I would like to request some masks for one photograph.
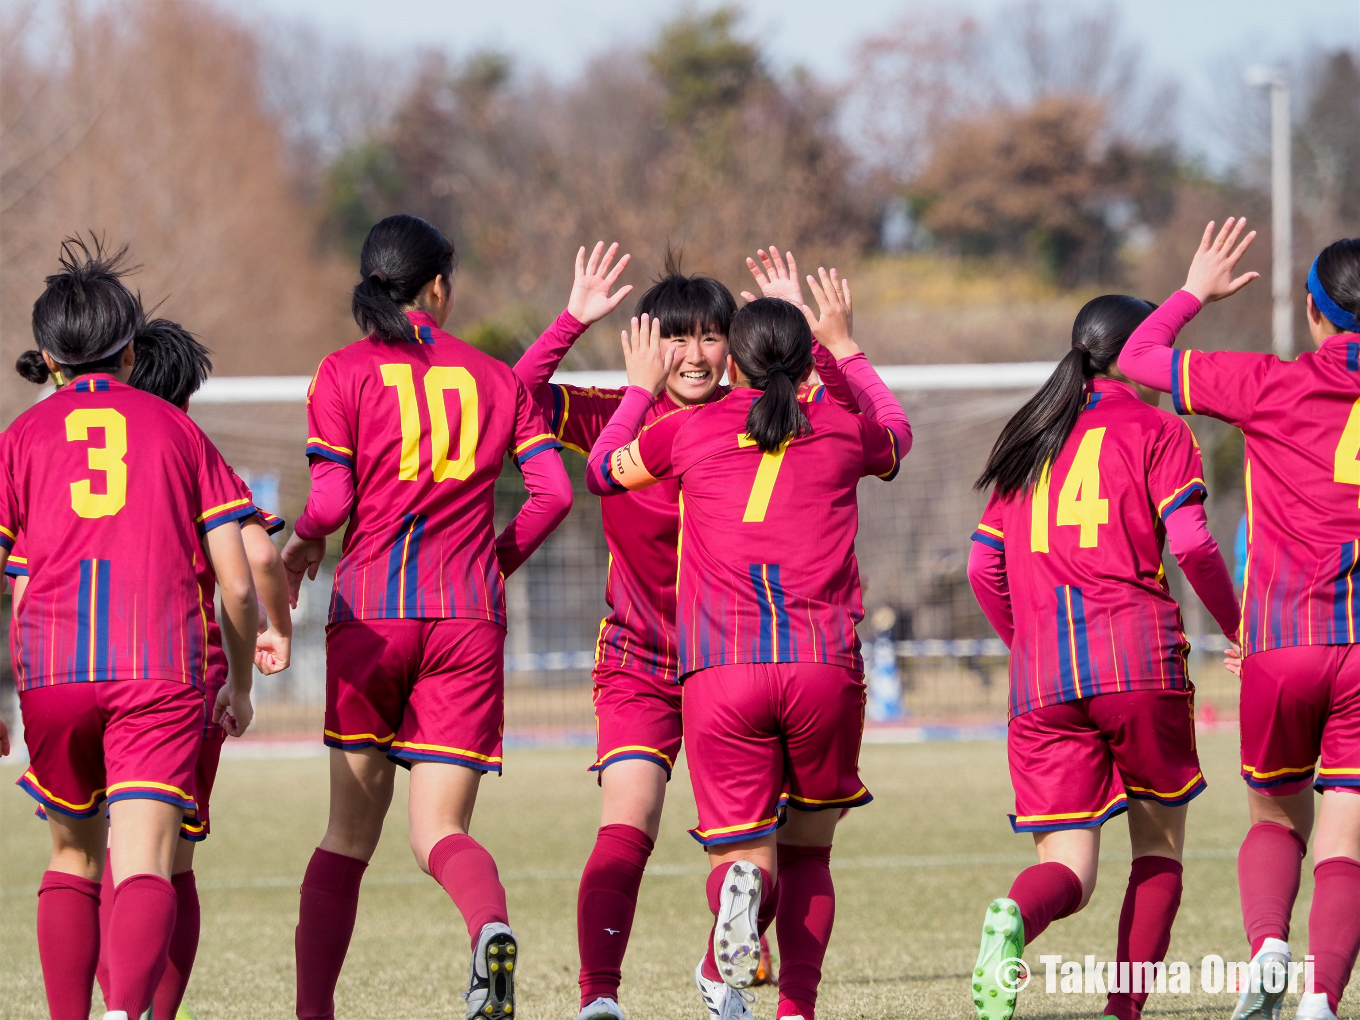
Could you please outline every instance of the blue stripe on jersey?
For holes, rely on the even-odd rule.
[[[1350,542],[1340,546],[1340,569],[1334,584],[1333,604],[1332,639],[1338,643],[1356,643],[1356,618],[1360,609],[1355,575],[1360,562],[1360,543]]]
[[[80,561],[80,577],[78,592],[76,653],[73,673],[78,681],[102,681],[111,679],[109,666],[110,654],[109,639],[110,575],[110,560],[87,559]]]
[[[565,404],[565,400],[562,387],[556,384],[550,384],[549,388],[553,403],[550,419],[550,429],[555,436],[560,435],[563,423],[563,412]]]
[[[1182,363],[1187,351],[1180,349],[1173,349],[1172,375],[1170,391],[1173,398],[1173,403],[1175,410],[1178,414],[1187,414],[1181,389],[1182,371]]]
[[[1004,541],[997,537],[983,532],[979,530],[974,532],[971,537],[972,541],[981,543],[1000,551],[1004,551]]]
[[[1098,404],[1103,394],[1098,391],[1094,391],[1088,395],[1088,398],[1082,410],[1091,410]]]
[[[791,647],[791,628],[780,578],[780,567],[776,564],[750,564],[748,570],[756,593],[760,614],[760,630],[758,650],[759,662],[793,661],[793,651]]]
[[[415,338],[417,342],[425,344],[432,344],[434,341],[431,328],[427,326],[415,326]]]
[[[1084,687],[1092,683],[1087,631],[1081,587],[1059,585],[1055,589],[1058,602],[1058,657],[1060,680],[1060,699],[1064,702],[1086,696]]]
[[[389,553],[386,597],[382,618],[405,618],[418,616],[417,596],[418,592],[418,554],[427,517],[417,514],[406,514],[403,518],[401,529]]]
[[[76,382],[74,387],[76,392],[107,392],[110,388],[108,379],[83,379]]]
[[[1353,372],[1360,372],[1360,343],[1352,341],[1347,343],[1346,347],[1347,353],[1346,362],[1347,370]]]

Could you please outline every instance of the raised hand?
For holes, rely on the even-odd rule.
[[[1214,233],[1215,223],[1211,221],[1206,227],[1183,288],[1205,304],[1231,296],[1259,277],[1258,272],[1248,272],[1234,278],[1233,274],[1239,261],[1256,237],[1255,230],[1241,238],[1246,219],[1228,217],[1216,237]]]
[[[579,321],[587,325],[593,324],[611,313],[633,289],[631,285],[625,285],[613,293],[608,293],[631,259],[630,254],[625,254],[610,268],[619,246],[615,241],[606,251],[601,240],[596,244],[587,262],[585,246],[579,249],[576,257],[574,282],[566,310]]]
[[[782,299],[800,307],[804,304],[796,261],[792,252],[788,251],[781,257],[778,248],[772,245],[768,251],[762,249],[757,252],[760,264],[748,256],[746,263],[760,290],[762,297]],[[756,300],[756,296],[748,291],[741,291],[741,297],[748,302]]]
[[[859,351],[852,337],[852,307],[849,283],[839,277],[836,269],[819,268],[817,279],[809,275],[806,279],[818,306],[819,314],[815,315],[807,304],[799,303],[816,339],[838,360],[842,359]]]
[[[639,318],[633,317],[630,324],[630,330],[620,333],[629,385],[645,388],[654,395],[659,394],[668,378],[676,352],[672,345],[661,343],[659,319],[652,319],[645,313]]]

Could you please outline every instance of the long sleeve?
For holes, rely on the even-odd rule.
[[[655,398],[642,387],[629,386],[622,400],[606,426],[600,432],[589,453],[586,474],[587,487],[590,492],[602,496],[614,495],[625,490],[610,478],[608,471],[608,456],[615,450],[632,442],[641,430],[643,421]]]
[[[982,542],[973,541],[967,565],[967,576],[975,596],[984,615],[1008,648],[1012,645],[1014,637],[1014,620],[1005,565],[1005,551]]]
[[[571,509],[573,500],[571,483],[558,451],[553,449],[522,462],[521,468],[529,496],[528,500],[496,539],[495,546],[502,574],[507,577],[519,568],[565,518]]]
[[[1180,507],[1165,520],[1169,548],[1195,591],[1226,636],[1235,641],[1240,623],[1240,608],[1234,593],[1231,578],[1216,541],[1208,530],[1203,503],[1191,502]]]
[[[299,537],[308,540],[322,538],[338,530],[349,518],[355,499],[354,474],[349,466],[320,456],[312,456],[310,466],[311,488],[305,510],[295,523],[295,530]]]
[[[862,414],[889,429],[897,440],[897,454],[899,459],[907,454],[912,445],[912,432],[906,413],[901,404],[867,359],[864,353],[860,352],[836,362],[848,389],[853,394],[856,405]]]
[[[1201,302],[1186,290],[1178,290],[1137,327],[1126,343],[1118,359],[1118,367],[1130,380],[1164,392],[1170,392],[1172,388],[1173,347],[1180,331],[1201,309]]]
[[[531,395],[537,395],[548,383],[564,357],[588,327],[565,310],[557,318],[523,354],[514,367],[513,371]]]
[[[814,338],[813,345],[813,356],[817,374],[819,379],[834,402],[845,409],[854,412],[859,410],[854,393],[850,390],[839,362],[830,351]]]

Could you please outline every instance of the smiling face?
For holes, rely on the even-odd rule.
[[[667,392],[679,404],[686,405],[703,403],[711,400],[721,382],[726,365],[728,344],[725,334],[705,332],[668,338],[663,341],[676,351],[673,366],[666,383]]]

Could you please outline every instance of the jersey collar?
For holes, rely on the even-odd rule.
[[[1109,377],[1095,377],[1087,383],[1087,393],[1099,393],[1103,396],[1124,395],[1137,399],[1137,393],[1133,386],[1129,383]]]

